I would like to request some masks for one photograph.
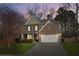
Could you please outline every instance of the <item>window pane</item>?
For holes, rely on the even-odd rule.
[[[27,35],[27,39],[32,39],[32,35]]]
[[[28,26],[28,31],[30,31],[30,26]]]
[[[35,25],[35,31],[39,30],[38,29],[37,25],[36,27]]]

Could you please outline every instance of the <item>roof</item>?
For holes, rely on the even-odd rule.
[[[42,24],[44,24],[49,20],[46,19],[42,19],[44,20],[40,20]]]
[[[38,33],[41,34],[46,34],[44,35],[53,34],[57,34],[59,29],[58,28],[58,24],[53,23],[50,21],[48,21],[40,30]]]
[[[31,16],[25,24],[25,25],[29,24],[27,25],[34,24],[41,24],[41,21],[38,19],[32,16]]]

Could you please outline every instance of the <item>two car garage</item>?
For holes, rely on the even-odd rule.
[[[60,40],[60,35],[58,34],[56,35],[42,35],[40,36],[41,38],[40,42],[45,43],[43,42],[49,43],[53,43],[51,42],[55,43],[53,42],[59,42]]]
[[[39,32],[40,38],[40,42],[49,42],[47,43],[52,42],[59,42],[61,37],[61,35],[59,33],[59,29],[58,24],[53,23],[49,21],[45,24],[45,25]]]
[[[41,35],[41,42],[58,42],[58,35]]]

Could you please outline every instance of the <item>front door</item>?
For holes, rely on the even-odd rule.
[[[34,38],[35,42],[38,42],[39,41],[39,37],[38,34],[34,34]]]

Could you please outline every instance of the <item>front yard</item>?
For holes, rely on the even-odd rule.
[[[67,50],[70,55],[75,56],[79,56],[79,43],[63,43],[64,48]]]
[[[32,43],[19,43],[14,45],[10,48],[5,47],[1,47],[0,45],[0,54],[5,54],[8,55],[6,54],[11,55],[16,55],[21,54],[27,51],[35,45]]]

